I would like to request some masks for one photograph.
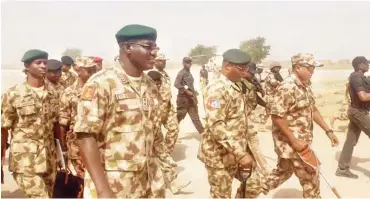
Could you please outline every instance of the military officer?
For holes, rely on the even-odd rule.
[[[177,165],[171,158],[171,164],[167,164],[167,162],[160,162],[161,164],[161,168],[164,173],[166,187],[170,189],[173,194],[176,194],[191,183],[188,181],[185,183],[180,183],[178,179],[177,178],[178,174],[177,169]],[[164,85],[162,80],[166,78],[159,72],[155,70],[153,70],[148,72],[148,76],[154,81],[157,86],[158,90],[161,91],[161,87]],[[164,59],[164,55],[163,54],[158,58],[163,59]],[[173,120],[177,121],[175,116]],[[163,111],[163,109],[160,110]],[[162,123],[163,125],[163,120]]]
[[[266,106],[266,103],[258,96],[257,91],[257,87],[252,83],[254,76],[257,72],[257,67],[253,62],[248,65],[248,70],[245,77],[242,81],[246,88],[245,102],[246,104],[246,112],[248,119],[248,135],[249,145],[252,153],[256,161],[257,161],[257,165],[261,172],[266,175],[269,173],[269,167],[265,158],[260,149],[259,145],[259,141],[256,127],[251,120],[253,114],[258,104],[264,107]]]
[[[77,138],[76,134],[73,130],[77,113],[77,105],[82,92],[82,88],[88,79],[96,72],[98,67],[96,62],[94,62],[94,57],[85,56],[76,58],[75,67],[77,70],[78,77],[74,84],[67,88],[61,97],[60,104],[59,117],[59,121],[61,128],[62,135],[66,135],[67,153],[68,161],[70,161],[79,177],[84,178],[84,171],[85,169],[82,163],[81,157],[79,153],[79,149],[77,143]]]
[[[51,59],[47,61],[47,72],[45,80],[45,82],[47,85],[48,83],[51,88],[56,90],[60,97],[65,88],[60,84],[60,79],[62,75],[62,62],[58,61],[60,60]]]
[[[156,44],[157,32],[154,28],[141,25],[134,24],[125,26],[117,32],[115,36],[120,48],[120,56],[114,67],[99,72],[90,78],[84,86],[79,102],[74,130],[77,134],[81,157],[90,177],[85,179],[85,186],[89,191],[88,195],[93,197],[112,198],[140,198],[165,197],[165,190],[164,178],[158,161],[169,162],[169,157],[165,149],[160,126],[160,113],[159,109],[160,99],[159,91],[153,82],[143,71],[152,69],[155,63],[155,59],[158,48]]]
[[[63,56],[61,59],[62,65],[63,63],[62,70],[62,76],[60,82],[64,87],[65,88],[69,87],[70,86],[74,83],[77,78],[77,76],[73,73],[70,71],[71,67],[74,63],[74,60],[69,56]]]
[[[318,172],[303,161],[297,154],[303,151],[312,143],[313,135],[313,122],[317,123],[326,133],[333,146],[338,145],[338,140],[332,131],[325,122],[316,106],[310,80],[316,67],[324,66],[316,61],[313,55],[308,53],[299,53],[291,57],[292,67],[292,74],[283,81],[281,85],[277,87],[276,93],[271,104],[271,115],[273,123],[272,133],[276,151],[278,158],[277,168],[272,171],[265,179],[263,185],[265,195],[270,190],[275,189],[291,177],[293,173],[297,176],[303,189],[303,198],[320,198],[320,185]]]
[[[169,154],[171,154],[178,139],[179,132],[179,128],[175,110],[173,105],[171,101],[172,96],[171,89],[171,81],[168,73],[164,70],[166,66],[166,61],[167,59],[164,54],[159,53],[156,58],[155,70],[159,72],[162,76],[162,84],[159,89],[160,94],[162,99],[162,104],[160,105],[161,113],[162,124],[167,130],[165,138],[165,145],[167,150]]]
[[[27,197],[34,198],[51,198],[53,193],[54,185],[56,174],[56,150],[54,140],[54,131],[53,133],[54,124],[57,120],[57,115],[56,108],[58,105],[58,94],[45,83],[45,76],[47,72],[47,66],[48,53],[37,49],[33,49],[26,52],[21,60],[24,64],[27,76],[26,81],[8,89],[2,98],[1,129],[2,135],[7,135],[10,130],[11,134],[9,161],[9,171],[13,173],[13,177],[19,187]]]
[[[265,109],[266,111],[263,115],[263,123],[267,123],[266,122],[270,115],[270,104],[274,102],[272,102],[273,96],[276,92],[277,89],[276,88],[281,84],[282,78],[279,72],[280,72],[281,68],[281,64],[278,62],[272,62],[270,65],[270,72],[264,81],[265,81],[265,90],[266,94],[265,98],[267,105]]]
[[[184,119],[187,113],[188,113],[195,127],[200,134],[203,133],[204,129],[200,120],[198,110],[198,106],[197,93],[194,88],[194,79],[190,71],[192,63],[192,59],[189,57],[183,57],[183,68],[177,75],[174,85],[178,90],[177,101],[176,99],[177,109],[177,118],[179,123]]]
[[[246,133],[247,119],[243,98],[243,94],[240,86],[235,82],[240,82],[244,74],[247,69],[247,65],[250,61],[249,55],[237,49],[230,49],[223,54],[223,60],[220,78],[210,82],[203,92],[203,98],[205,107],[205,130],[201,140],[198,155],[198,159],[204,163],[208,174],[208,181],[211,187],[210,194],[212,198],[230,198],[233,180],[239,165],[244,168],[250,168],[254,160],[247,150],[248,146],[248,142]]]

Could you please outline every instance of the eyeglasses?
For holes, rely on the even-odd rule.
[[[241,71],[246,71],[249,69],[247,67],[243,67],[236,65],[234,65],[235,67]]]
[[[127,44],[136,45],[138,45],[146,49],[146,50],[153,51],[159,51],[160,48],[157,46],[155,45],[157,44],[150,45],[152,44],[147,44],[135,42],[127,42]]]

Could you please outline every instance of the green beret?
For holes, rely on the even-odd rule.
[[[47,61],[47,67],[48,71],[57,71],[61,70],[62,66],[62,62],[58,60],[54,59],[51,59]]]
[[[33,49],[26,51],[21,60],[21,61],[26,63],[27,62],[31,62],[36,59],[48,59],[48,53],[44,51],[36,49]]]
[[[232,63],[237,64],[248,64],[250,62],[250,58],[248,54],[238,49],[230,49],[223,53],[223,59]]]
[[[142,25],[132,24],[133,25],[128,25],[122,28],[117,32],[115,36],[117,41],[117,43],[123,42],[131,40],[152,40],[156,41],[157,37],[157,33],[156,29]]]

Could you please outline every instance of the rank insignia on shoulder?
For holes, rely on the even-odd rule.
[[[87,100],[91,101],[95,93],[95,87],[85,87],[81,96],[82,101],[83,100]]]

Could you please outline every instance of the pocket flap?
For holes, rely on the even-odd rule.
[[[14,141],[11,145],[11,152],[14,153],[37,153],[38,151],[38,145],[34,143],[14,143]]]
[[[146,159],[144,158],[140,158],[142,159],[130,160],[106,160],[105,165],[105,169],[108,171],[112,170],[117,171],[140,171],[144,169],[146,163]]]

